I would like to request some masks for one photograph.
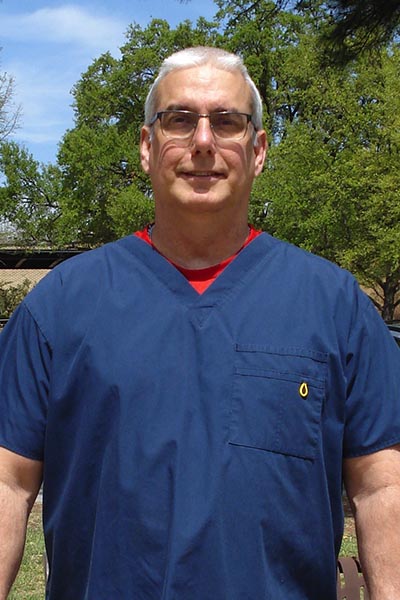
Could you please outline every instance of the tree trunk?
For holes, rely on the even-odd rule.
[[[382,287],[383,289],[383,303],[381,312],[382,316],[385,321],[390,321],[394,320],[395,309],[398,304],[396,300],[397,297],[400,292],[400,280],[396,277],[388,277],[386,281]]]

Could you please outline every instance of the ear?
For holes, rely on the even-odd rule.
[[[261,173],[266,157],[268,148],[268,144],[266,132],[264,130],[256,131],[256,145],[254,145],[255,161],[255,176],[257,176]]]
[[[141,163],[143,170],[146,174],[149,174],[150,166],[150,160],[151,138],[151,132],[149,127],[143,126],[141,130],[140,143],[140,153]]]

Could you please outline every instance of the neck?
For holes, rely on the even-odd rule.
[[[185,268],[194,269],[205,268],[219,263],[236,253],[243,245],[248,235],[248,229],[247,218],[233,224],[228,222],[219,223],[217,219],[199,219],[198,216],[185,222],[180,221],[166,222],[162,219],[157,219],[157,213],[155,223],[152,232],[152,242],[159,252],[176,264]]]

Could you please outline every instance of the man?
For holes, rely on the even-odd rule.
[[[44,475],[44,525],[50,570],[47,592],[49,600],[334,600],[336,596],[336,559],[343,531],[342,476],[355,511],[361,556],[373,600],[397,600],[400,596],[399,556],[400,482],[400,354],[378,315],[351,276],[330,263],[248,228],[247,213],[251,184],[263,167],[267,142],[262,126],[260,97],[238,57],[208,47],[181,51],[166,60],[148,97],[141,139],[141,164],[152,180],[155,204],[155,224],[142,232],[65,262],[37,286],[20,307],[1,336],[0,472],[1,476],[1,599],[5,598],[20,562],[27,516]]]

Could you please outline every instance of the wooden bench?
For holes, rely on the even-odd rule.
[[[337,578],[337,600],[369,600],[369,595],[367,590],[360,563],[357,557],[339,557],[338,561]]]

